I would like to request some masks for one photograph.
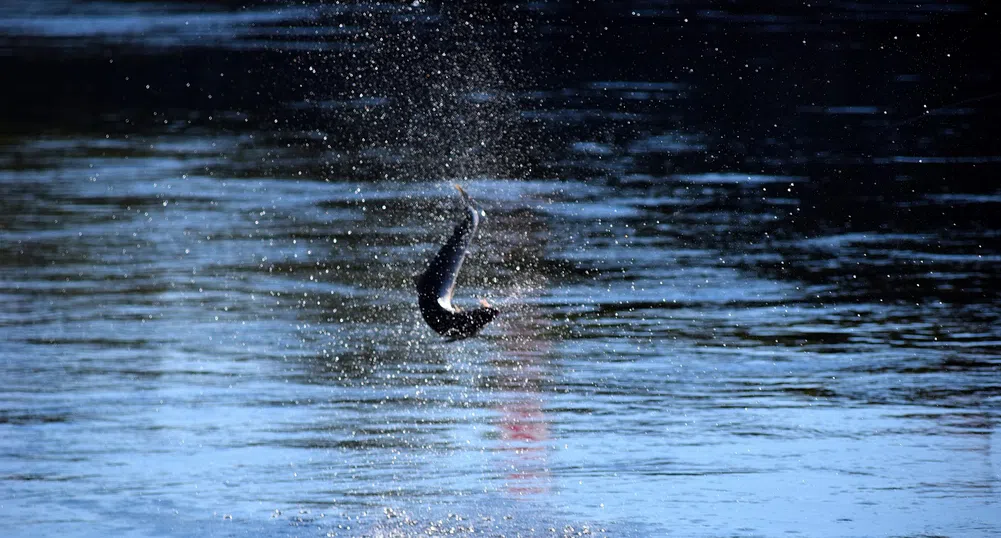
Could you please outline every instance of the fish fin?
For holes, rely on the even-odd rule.
[[[454,184],[455,188],[459,191],[467,205],[472,205],[472,200],[469,194],[458,184]]]
[[[479,216],[484,218],[487,216],[480,203],[472,199],[472,197],[458,184],[453,184],[459,191],[462,196],[464,201],[467,206],[473,208],[477,212]]]

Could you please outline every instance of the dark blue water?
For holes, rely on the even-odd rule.
[[[929,536],[994,536],[1001,533],[1001,242],[995,215],[1001,206],[996,73],[972,57],[988,32],[986,7],[973,3],[910,5],[892,3],[746,7],[708,2],[631,2],[581,8],[546,2],[470,8],[431,3],[327,5],[8,2],[0,10],[2,59],[9,95],[0,142],[0,532],[4,536]],[[457,303],[486,298],[504,313],[477,338],[446,343],[423,324],[412,283],[461,214],[453,183],[461,183],[488,213],[460,278]]]

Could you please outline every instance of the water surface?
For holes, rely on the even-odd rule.
[[[0,533],[6,536],[424,536],[428,535],[543,536],[992,536],[1001,533],[1001,353],[998,209],[997,107],[988,95],[997,75],[969,59],[983,16],[976,4],[831,4],[815,8],[722,9],[710,3],[637,2],[575,10],[558,3],[515,3],[502,8],[452,9],[429,3],[242,7],[55,2],[31,11],[3,7],[4,66],[41,68],[41,75],[14,82],[0,150],[0,471]],[[412,282],[459,217],[458,181],[488,212],[460,279],[458,303],[490,299],[504,314],[475,339],[446,343],[422,324]]]

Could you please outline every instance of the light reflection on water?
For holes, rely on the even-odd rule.
[[[963,178],[997,162],[985,153],[954,154],[950,139],[973,139],[956,115],[939,114],[910,147],[905,135],[867,151],[810,137],[832,126],[879,139],[886,103],[817,102],[802,125],[753,133],[759,143],[719,135],[698,110],[715,90],[688,80],[649,81],[597,72],[561,86],[510,90],[473,79],[440,102],[462,107],[455,117],[406,119],[401,143],[395,119],[371,115],[399,111],[401,89],[285,101],[290,114],[327,113],[331,123],[321,131],[305,125],[270,131],[240,126],[255,110],[236,111],[219,130],[177,121],[151,133],[122,133],[103,124],[97,133],[10,136],[0,154],[0,503],[0,535],[341,536],[457,534],[650,536],[655,535],[993,535],[999,533],[999,394],[997,234],[987,223],[999,195]],[[410,281],[448,232],[458,206],[451,184],[458,179],[489,213],[463,271],[459,302],[485,297],[505,311],[479,338],[445,344],[422,325]],[[704,11],[692,20],[757,23],[746,31],[795,32],[806,24],[798,17]],[[333,23],[365,11],[329,9],[330,20],[293,20],[338,38],[363,32],[363,25],[332,33]],[[383,6],[372,11],[402,24],[430,24],[404,17],[406,8]],[[848,5],[835,19],[862,9],[873,25],[896,12]],[[509,167],[518,180],[484,172],[524,160],[532,167]],[[903,18],[912,24],[937,16],[927,8]],[[900,166],[892,182],[876,185],[889,164]],[[679,15],[647,9],[638,21]],[[134,112],[115,112],[109,125],[135,119]],[[955,165],[943,187],[937,165]],[[510,144],[510,156],[478,143]],[[439,143],[413,147],[428,132]]]

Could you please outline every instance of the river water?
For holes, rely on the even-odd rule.
[[[977,47],[990,33],[983,4],[830,3],[747,7],[713,2],[621,2],[583,8],[553,1],[458,9],[436,4],[130,4],[56,2],[5,4],[0,13],[7,98],[0,158],[0,535],[7,536],[883,536],[995,536],[1001,533],[1001,237],[995,215],[1001,207],[997,74],[977,60]],[[487,211],[460,279],[456,302],[492,301],[503,313],[476,338],[447,343],[423,325],[412,282],[461,216],[456,182]]]

